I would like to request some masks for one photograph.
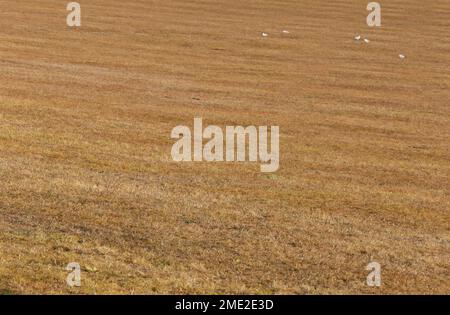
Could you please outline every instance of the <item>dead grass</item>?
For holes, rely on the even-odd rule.
[[[357,293],[450,293],[450,126],[450,62],[449,1],[390,1],[383,5],[383,28],[374,30],[365,26],[365,1],[270,0],[228,1],[119,1],[99,0],[82,2],[82,29],[69,29],[65,24],[65,4],[49,1],[6,1],[0,3],[0,243],[0,294],[15,293],[277,293],[340,294]],[[257,164],[177,164],[170,160],[170,131],[179,124],[192,125],[194,117],[202,117],[207,125],[279,125],[281,129],[281,169],[272,176],[261,174]],[[375,260],[383,266],[383,287],[376,290],[365,286],[366,264]],[[65,266],[74,260],[82,265],[82,288],[70,289],[65,285]],[[356,33],[368,35],[372,42],[367,46],[352,42]],[[403,62],[398,59],[399,52],[408,55]],[[262,39],[260,32],[268,32],[270,37]]]

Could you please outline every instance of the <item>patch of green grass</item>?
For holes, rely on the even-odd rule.
[[[5,288],[1,288],[0,291],[0,295],[14,295],[17,293],[15,293],[9,289]]]

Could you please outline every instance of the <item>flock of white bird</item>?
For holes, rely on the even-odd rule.
[[[362,36],[360,35],[358,35],[354,37],[355,41],[359,42],[362,38]],[[403,54],[399,54],[399,58],[403,60],[404,59],[406,58],[406,55]],[[369,39],[365,37],[363,40],[366,44],[370,43],[370,41]],[[270,35],[267,33],[263,32],[262,35],[262,37],[267,37]],[[283,30],[282,33],[284,34],[288,34],[291,33],[287,30]]]
[[[362,35],[358,35],[354,38],[356,41],[360,41],[362,37],[360,36]],[[362,40],[366,43],[368,43],[371,41],[367,38],[365,38]]]
[[[267,33],[263,32],[262,35],[263,37],[267,37],[270,35]],[[287,30],[283,30],[282,33],[285,34],[289,34],[291,33]]]
[[[355,41],[359,42],[362,38],[362,36],[360,35],[358,35],[354,37]],[[406,58],[406,55],[402,54],[399,54],[399,58],[403,60],[404,59]],[[371,41],[367,38],[364,38],[363,41],[368,44]]]

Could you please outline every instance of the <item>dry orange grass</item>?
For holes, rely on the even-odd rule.
[[[392,0],[382,2],[382,28],[372,29],[365,24],[367,1],[345,0],[184,1],[178,0],[82,1],[82,28],[67,28],[65,4],[58,1],[1,1],[0,7],[0,292],[7,293],[323,293],[450,293],[450,125],[450,40],[449,36],[450,4],[447,0],[423,1]],[[228,125],[280,125],[281,134],[281,168],[276,174],[264,175],[254,163],[173,163],[170,156],[172,127],[182,124],[193,125],[193,117],[203,117],[205,124]],[[366,286],[366,264],[376,260],[383,266],[383,287],[374,289]],[[67,288],[65,266],[74,260],[83,267],[81,288]],[[354,43],[353,38],[358,32],[371,38],[369,45]],[[403,62],[397,57],[401,52],[408,56]],[[261,32],[270,33],[268,38],[261,38]]]

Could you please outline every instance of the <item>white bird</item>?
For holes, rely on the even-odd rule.
[[[285,34],[289,34],[290,32],[286,30],[281,31]]]
[[[365,38],[364,41],[365,43],[369,43],[371,41],[369,39]]]
[[[262,35],[264,37],[268,37],[268,34],[263,32]]]
[[[405,60],[406,56],[402,54],[399,54],[399,58],[403,60],[404,58]]]
[[[361,39],[361,35],[357,35],[354,39],[357,41],[359,41]]]

